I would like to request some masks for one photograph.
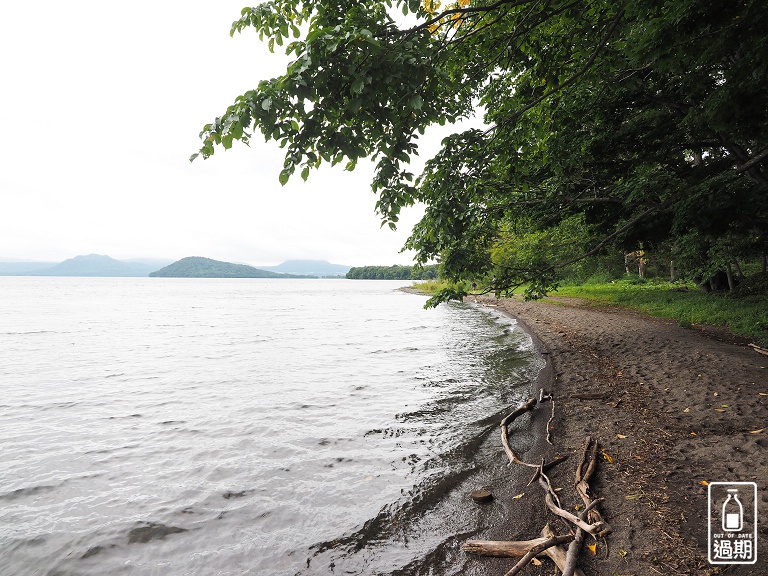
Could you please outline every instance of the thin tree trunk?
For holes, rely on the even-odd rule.
[[[739,264],[737,259],[734,259],[733,263],[735,267],[738,274],[739,279],[744,280],[745,276]]]
[[[735,288],[735,281],[734,279],[732,265],[728,260],[726,268],[726,274],[729,290],[729,291],[733,291]]]

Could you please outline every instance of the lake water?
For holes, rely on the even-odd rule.
[[[471,533],[483,521],[465,495],[498,457],[498,450],[479,449],[503,411],[529,395],[542,362],[534,352],[530,338],[505,317],[463,303],[423,311],[424,297],[396,290],[407,283],[383,281],[108,278],[0,278],[0,575],[178,575],[451,574],[463,570],[456,562],[457,534]]]

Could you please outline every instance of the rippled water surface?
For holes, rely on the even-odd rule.
[[[13,575],[222,574],[284,575],[428,573],[443,562],[441,550],[457,533],[471,531],[474,518],[451,503],[464,480],[483,464],[476,448],[495,421],[491,417],[527,394],[540,364],[528,337],[502,316],[457,303],[423,311],[425,298],[395,290],[403,283],[333,280],[250,280],[5,278],[0,278],[0,573]]]

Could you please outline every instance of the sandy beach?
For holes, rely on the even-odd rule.
[[[494,307],[514,317],[528,331],[547,360],[541,384],[553,393],[556,409],[552,426],[553,445],[547,456],[569,455],[569,459],[551,472],[553,483],[562,488],[563,505],[572,509],[581,503],[573,490],[574,471],[588,434],[599,440],[602,456],[592,483],[596,495],[605,498],[601,510],[613,533],[598,541],[595,555],[584,548],[579,565],[586,575],[718,574],[763,575],[768,557],[768,527],[765,522],[768,499],[766,480],[768,476],[768,358],[751,349],[747,342],[720,330],[699,326],[684,328],[671,321],[645,316],[617,307],[599,307],[574,299],[551,298],[538,302],[469,296],[467,302]],[[758,561],[756,565],[712,566],[707,562],[708,516],[708,482],[756,482],[758,486]],[[510,527],[513,538],[545,520],[543,502],[539,522],[526,518],[519,527]],[[553,564],[547,559],[542,566],[529,565],[522,574],[554,574]],[[541,491],[531,487],[530,496],[542,497]],[[568,529],[554,520],[557,533]],[[497,570],[497,559],[489,559]],[[509,569],[515,562],[506,560]]]

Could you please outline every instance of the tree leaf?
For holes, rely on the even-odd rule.
[[[358,94],[362,93],[365,83],[365,79],[362,77],[357,77],[352,84],[351,89],[353,93]]]

